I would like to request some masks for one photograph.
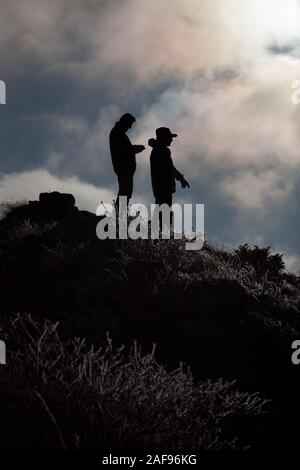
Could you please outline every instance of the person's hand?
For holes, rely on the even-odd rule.
[[[183,177],[182,176],[181,182],[180,180],[182,188],[190,188],[190,186],[186,179]]]
[[[135,154],[140,153],[145,150],[145,146],[143,145],[135,145],[133,146],[134,148]]]

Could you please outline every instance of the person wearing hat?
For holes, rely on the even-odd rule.
[[[116,208],[118,211],[119,205],[119,196],[127,196],[127,205],[132,196],[133,188],[133,180],[136,169],[136,155],[146,149],[144,145],[133,145],[126,133],[132,126],[136,119],[131,113],[125,113],[111,130],[109,137],[110,149],[113,167],[114,171],[117,175],[119,188],[118,195],[116,201]]]
[[[181,173],[174,166],[171,156],[170,146],[174,137],[177,137],[177,134],[173,134],[169,128],[161,127],[156,130],[156,139],[149,139],[148,144],[153,148],[150,156],[151,174],[151,179],[153,192],[155,199],[155,204],[161,205],[162,204],[167,204],[170,208],[172,205],[172,196],[176,189],[176,180],[181,183],[182,188],[190,188],[189,184]]]

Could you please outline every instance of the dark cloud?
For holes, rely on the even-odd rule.
[[[271,44],[268,48],[268,52],[272,55],[284,56],[288,56],[296,58],[300,57],[300,42],[298,41],[292,43],[286,44],[275,44],[277,43]]]

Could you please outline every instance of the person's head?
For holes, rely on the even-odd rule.
[[[119,123],[125,131],[129,130],[132,126],[136,119],[132,114],[128,113],[122,115],[119,121]]]
[[[156,130],[156,135],[157,141],[158,143],[163,145],[168,146],[172,143],[174,137],[177,137],[177,134],[173,134],[169,128],[165,127],[161,127],[157,129]]]

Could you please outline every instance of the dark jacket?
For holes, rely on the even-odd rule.
[[[109,139],[112,162],[115,173],[119,175],[128,174],[134,174],[136,169],[136,160],[134,148],[129,139],[126,133],[122,128],[118,122],[117,122],[113,128],[110,133]]]
[[[174,166],[171,156],[171,152],[169,148],[165,146],[160,145],[155,139],[150,139],[149,144],[153,149],[150,156],[151,173],[151,177],[153,192],[156,198],[162,195],[173,194],[176,190],[176,180],[180,180],[183,176]]]

